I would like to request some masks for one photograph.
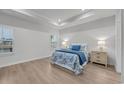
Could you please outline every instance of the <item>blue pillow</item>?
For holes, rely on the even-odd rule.
[[[71,48],[73,50],[80,51],[81,45],[72,45]]]

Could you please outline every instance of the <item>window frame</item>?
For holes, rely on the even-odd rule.
[[[10,36],[11,37],[10,40],[13,40],[9,42],[9,38],[7,42],[7,39],[5,38],[5,42],[3,43],[8,42],[8,45],[10,45],[11,46],[11,48],[5,48],[5,49],[10,49],[9,51],[5,51],[4,49],[3,50],[1,49],[1,51],[3,51],[3,52],[0,52],[0,56],[2,55],[3,56],[3,55],[10,55],[13,54],[15,52],[15,49],[14,49],[14,31],[12,27],[6,25],[2,25],[0,24],[0,29],[1,29],[1,37],[0,38],[1,40],[0,41],[2,41],[3,42],[4,40],[3,32],[4,30],[8,30],[9,31],[9,30],[13,32],[10,32],[10,35],[12,35]],[[11,48],[12,48],[12,52],[11,52]],[[12,43],[12,44],[9,44],[9,43]],[[5,43],[4,45],[6,45]],[[10,29],[8,30],[8,29]]]

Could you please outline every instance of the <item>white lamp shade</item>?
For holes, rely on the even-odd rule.
[[[98,45],[105,45],[105,41],[103,40],[99,40],[98,43]]]
[[[62,45],[66,45],[68,43],[64,41],[63,40]]]
[[[99,51],[104,51],[105,47],[105,41],[103,40],[99,40],[98,43],[98,48],[101,50]]]

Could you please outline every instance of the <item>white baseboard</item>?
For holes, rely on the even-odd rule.
[[[1,65],[0,68],[1,68],[14,65],[27,62],[33,61],[41,59],[44,59],[49,57],[51,56],[46,56],[42,57],[38,57],[36,59],[36,57],[31,59],[23,60],[15,62],[8,64]]]

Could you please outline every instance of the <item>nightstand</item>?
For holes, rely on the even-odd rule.
[[[107,52],[97,51],[92,51],[90,55],[90,59],[91,63],[95,62],[94,63],[104,64],[106,68],[107,66]]]

